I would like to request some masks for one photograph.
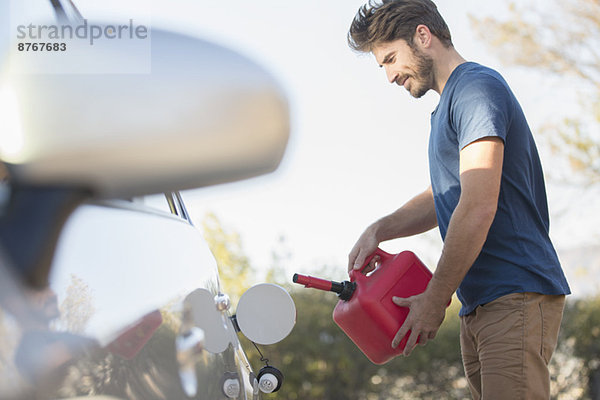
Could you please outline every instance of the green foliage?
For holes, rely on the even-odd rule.
[[[250,286],[251,279],[254,273],[249,261],[244,252],[240,237],[237,232],[226,230],[214,214],[208,213],[205,217],[202,223],[204,237],[208,244],[211,251],[216,259],[219,270],[220,280],[223,292],[230,296],[231,304],[235,307],[240,297]]]
[[[595,297],[587,298],[568,302],[564,313],[563,322],[561,326],[561,334],[562,340],[568,344],[572,349],[573,355],[583,361],[584,373],[587,375],[588,383],[586,390],[586,395],[593,399],[600,399],[600,295]]]
[[[575,345],[574,347],[575,355],[583,359],[587,362],[596,364],[600,362],[600,296],[578,300],[568,303],[563,322],[562,333],[566,339],[575,338]]]
[[[299,288],[292,291],[297,310],[297,323],[291,334],[280,343],[262,349],[265,356],[286,374],[284,385],[278,393],[265,397],[282,400],[303,399],[343,399],[425,398],[446,399],[463,398],[467,393],[462,371],[458,336],[459,332],[458,305],[456,299],[448,310],[446,320],[442,325],[435,340],[423,347],[419,347],[407,358],[399,357],[382,366],[371,363],[334,322],[332,318],[333,309],[338,300],[334,294],[315,290]],[[259,362],[257,352],[251,352],[250,357],[254,365]]]
[[[360,398],[369,384],[368,379],[377,371],[377,366],[372,364],[358,351],[354,345],[332,321],[332,312],[337,300],[334,294],[300,289],[292,293],[297,309],[297,323],[292,333],[283,341],[266,349],[268,356],[274,365],[278,366],[285,373],[285,385],[275,398],[280,399],[331,399],[338,398],[351,399]]]
[[[260,350],[271,364],[281,369],[285,376],[283,387],[278,393],[262,396],[267,399],[285,400],[308,399],[320,400],[339,399],[355,400],[406,399],[459,399],[470,398],[462,366],[459,343],[459,301],[454,298],[436,338],[423,347],[417,347],[408,358],[399,357],[382,366],[372,364],[332,320],[332,312],[338,300],[335,294],[302,288],[293,284],[281,264],[289,261],[287,251],[273,254],[274,263],[267,276],[267,280],[285,287],[291,294],[297,307],[297,322],[291,334],[281,342],[270,346],[261,346]],[[600,326],[600,298],[567,302],[558,349],[551,364],[552,378],[552,399],[595,399],[593,383],[596,376],[600,377]],[[222,279],[228,271],[237,271],[224,279],[224,289],[228,292],[229,284],[238,282],[235,273],[247,278],[252,272],[247,258],[243,253],[238,236],[224,231],[213,216],[212,236],[207,237],[219,246],[215,254],[226,254],[220,263]],[[239,338],[256,373],[264,364],[253,345],[240,334]],[[312,272],[316,275],[340,279],[342,267],[324,266]],[[589,380],[590,384],[586,394],[582,386]],[[227,244],[228,238],[233,238],[235,245]],[[246,288],[241,284],[240,291]]]

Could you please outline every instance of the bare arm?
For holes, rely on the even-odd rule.
[[[480,253],[496,213],[500,188],[504,145],[500,138],[486,138],[467,146],[461,153],[460,167],[461,179],[461,196],[458,204],[451,218],[441,256],[429,290],[439,296],[439,301],[447,303]]]
[[[380,219],[368,227],[356,243],[349,255],[348,270],[355,269],[359,269],[364,263],[366,258],[375,251],[380,242],[397,238],[410,236],[427,231],[437,226],[437,220],[435,212],[433,196],[430,186],[425,191],[414,197],[400,208],[391,214]]]
[[[410,312],[404,324],[398,332],[392,344],[395,347],[408,331],[412,330],[405,349],[405,354],[409,354],[415,346],[418,336],[421,335],[421,344],[434,337],[443,319],[446,305],[479,254],[485,241],[496,212],[500,188],[504,145],[500,138],[489,137],[477,141],[465,147],[460,154],[460,170],[461,194],[458,204],[451,217],[441,256],[432,280],[423,294],[406,299],[394,299],[395,303],[401,306],[410,307]]]
[[[437,220],[434,205],[433,194],[430,186],[425,191],[414,197],[404,205],[393,213],[379,220],[374,224],[376,227],[376,236],[379,242],[404,237],[410,236],[425,232],[437,226]]]

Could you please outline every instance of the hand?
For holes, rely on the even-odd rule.
[[[376,238],[374,225],[371,225],[363,232],[349,254],[348,268],[348,272],[355,270],[360,270],[363,266],[367,258],[377,249],[379,242]],[[375,269],[376,265],[379,261],[380,257],[376,255],[369,263],[362,272],[367,273]]]
[[[440,326],[444,319],[445,315],[445,304],[437,299],[433,299],[427,291],[421,294],[407,298],[392,297],[392,302],[401,307],[406,307],[410,309],[406,319],[392,341],[392,347],[396,348],[410,329],[411,332],[403,352],[403,356],[408,356],[416,346],[418,340],[418,344],[423,346],[430,340],[434,339]]]

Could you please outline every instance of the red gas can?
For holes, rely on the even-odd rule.
[[[365,266],[375,254],[380,256],[380,264],[371,274],[366,275],[358,271],[350,271],[350,282],[332,282],[296,274],[293,281],[311,287],[338,292],[342,299],[337,304],[333,312],[333,320],[374,364],[383,364],[402,353],[411,331],[404,337],[397,348],[390,347],[392,340],[408,315],[409,309],[395,305],[392,301],[393,296],[406,298],[424,292],[431,278],[432,274],[413,252],[407,251],[394,255],[378,249],[367,259]]]

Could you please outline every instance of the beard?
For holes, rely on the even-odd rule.
[[[433,88],[435,80],[434,68],[433,63],[433,59],[416,49],[412,49],[415,64],[413,75],[408,76],[411,80],[409,89],[407,89],[411,95],[416,98],[420,98],[431,89]]]

